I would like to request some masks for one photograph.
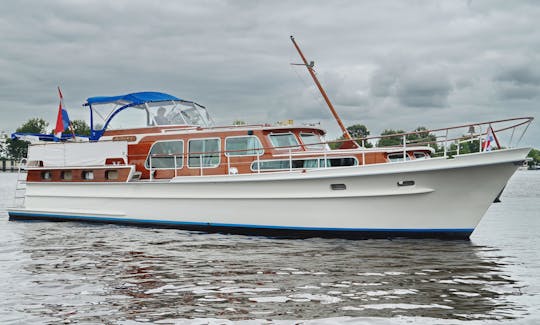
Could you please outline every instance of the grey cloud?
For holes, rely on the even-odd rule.
[[[399,67],[389,68],[385,67],[377,70],[372,76],[370,83],[370,93],[376,97],[393,97],[403,105],[407,107],[445,107],[448,103],[448,97],[452,89],[452,85],[449,78],[444,70],[439,68],[425,67]]]
[[[494,80],[498,98],[505,100],[532,100],[540,97],[540,67],[537,65],[540,64],[540,60],[531,60],[525,63],[510,64],[501,68],[501,70],[495,75]]]
[[[12,131],[30,117],[41,116],[53,123],[57,106],[56,85],[62,86],[71,117],[85,118],[86,110],[79,107],[87,97],[148,90],[163,91],[200,102],[209,107],[219,122],[228,123],[237,118],[253,122],[270,122],[292,118],[298,121],[320,121],[332,132],[339,133],[323,101],[304,70],[292,71],[288,63],[300,61],[288,38],[294,33],[309,60],[315,60],[322,82],[347,125],[365,121],[374,134],[387,127],[411,129],[421,124],[442,126],[442,122],[468,120],[473,117],[494,118],[536,114],[539,80],[540,26],[538,22],[540,7],[536,2],[479,1],[415,2],[392,1],[368,2],[344,0],[338,3],[319,0],[281,2],[188,0],[184,1],[100,0],[61,0],[39,1],[25,0],[0,2],[0,115],[0,130]],[[526,140],[540,145],[540,129],[531,127]],[[519,101],[509,110],[507,100]]]
[[[510,67],[500,72],[495,78],[496,81],[503,82],[508,82],[513,83],[519,85],[540,85],[540,67],[537,65],[540,64],[540,59],[535,62],[533,61],[529,63],[514,67]]]
[[[420,69],[415,71],[409,71],[400,77],[397,89],[397,95],[401,103],[410,107],[447,107],[449,94],[452,89],[452,86],[446,74],[442,70]]]

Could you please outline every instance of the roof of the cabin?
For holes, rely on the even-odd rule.
[[[87,99],[87,103],[84,105],[101,104],[105,104],[114,103],[123,105],[132,104],[141,104],[149,102],[173,101],[182,101],[182,100],[174,96],[165,93],[155,92],[137,92],[123,95],[115,96],[103,96],[91,97]]]

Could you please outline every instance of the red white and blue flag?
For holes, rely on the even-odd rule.
[[[63,100],[63,96],[59,87],[58,86],[58,91],[60,99],[59,107],[58,112],[55,130],[54,131],[55,135],[58,139],[62,137],[62,132],[63,132],[71,128],[71,125],[67,111],[65,108]]]
[[[492,146],[495,141],[495,140],[492,127],[490,126],[489,125],[487,132],[487,133],[482,146],[483,151],[490,151],[492,150]]]

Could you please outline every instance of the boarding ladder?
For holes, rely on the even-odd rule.
[[[25,203],[26,183],[26,169],[25,169],[27,162],[27,158],[22,158],[18,164],[18,169],[17,180],[14,197],[14,207],[23,207]]]

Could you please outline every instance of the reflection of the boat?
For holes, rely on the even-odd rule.
[[[147,230],[111,226],[94,228],[73,224],[61,224],[73,231],[62,231],[44,241],[41,235],[30,236],[25,245],[32,258],[24,269],[43,279],[39,282],[44,288],[43,295],[59,293],[46,291],[58,281],[71,289],[71,294],[47,303],[47,315],[59,315],[76,307],[77,312],[69,316],[69,320],[132,320],[142,317],[150,321],[169,319],[210,317],[235,320],[248,318],[307,319],[344,316],[359,317],[383,317],[404,316],[462,320],[475,319],[490,320],[519,318],[522,308],[510,300],[519,292],[519,283],[510,277],[494,248],[464,242],[429,240],[379,240],[357,241],[313,239],[309,240],[284,240],[204,234],[198,235],[170,230]],[[28,308],[31,314],[46,312],[41,308]]]

